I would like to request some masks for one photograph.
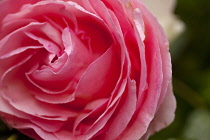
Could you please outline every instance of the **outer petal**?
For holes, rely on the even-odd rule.
[[[120,140],[123,139],[128,140],[126,139],[135,140],[142,137],[146,132],[148,127],[149,127],[151,121],[152,121],[159,106],[163,101],[165,97],[168,84],[171,78],[171,73],[170,56],[168,50],[168,45],[167,40],[164,34],[162,29],[159,25],[157,21],[150,13],[142,4],[142,3],[136,0],[131,0],[131,1],[130,5],[133,9],[138,8],[142,11],[144,21],[146,28],[146,39],[149,38],[148,44],[145,44],[145,52],[147,57],[146,58],[148,70],[147,72],[148,76],[148,89],[143,94],[144,97],[141,97],[142,102],[137,106],[141,108],[138,110],[137,108],[137,114],[136,119],[131,122],[130,125],[119,138]],[[139,29],[138,32],[142,32]]]
[[[176,103],[175,98],[172,91],[172,85],[171,82],[168,86],[167,93],[165,98],[163,102],[160,106],[152,122],[151,122],[149,127],[146,133],[140,140],[147,140],[151,134],[164,128],[170,124],[174,119],[175,115],[174,113],[176,108]]]

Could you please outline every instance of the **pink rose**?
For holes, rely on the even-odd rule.
[[[0,115],[5,122],[11,127],[17,129],[21,132],[35,139],[55,140],[129,140],[148,139],[149,135],[165,127],[171,123],[174,117],[175,102],[171,86],[171,66],[170,55],[168,51],[168,43],[164,33],[157,21],[145,7],[140,0],[37,0],[1,0],[0,6]]]

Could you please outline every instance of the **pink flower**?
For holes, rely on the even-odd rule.
[[[10,126],[35,139],[55,140],[129,140],[148,139],[149,135],[165,127],[171,123],[174,117],[175,102],[171,86],[171,66],[170,55],[168,51],[168,42],[162,29],[155,19],[139,0],[40,0],[1,0],[0,6],[0,115],[5,122]]]

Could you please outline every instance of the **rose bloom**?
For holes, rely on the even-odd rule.
[[[163,30],[158,23],[155,17],[148,11],[140,0],[22,0],[1,0],[0,5],[0,115],[10,128],[14,128],[34,139],[56,140],[146,140],[153,133],[167,126],[174,120],[175,100],[172,92],[171,79],[171,63],[168,42]]]

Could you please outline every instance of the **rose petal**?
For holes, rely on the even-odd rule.
[[[32,138],[36,138],[37,140],[46,139],[55,140],[59,140],[53,133],[45,131],[41,128],[37,126],[38,125],[32,123],[28,120],[19,118],[12,116],[6,114],[5,116],[4,114],[1,116],[4,116],[5,120],[8,124],[14,128],[18,129],[22,132],[28,134],[26,135],[30,135]],[[31,129],[34,131],[29,131]]]
[[[81,78],[75,91],[75,93],[76,97],[81,98],[88,100],[92,100],[94,99],[101,98],[109,96],[109,93],[112,91],[119,76],[119,61],[114,54],[114,50],[113,47],[111,47],[98,59],[89,66],[87,70]],[[112,71],[112,73],[109,72]]]
[[[107,106],[107,109],[102,113],[101,114],[94,123],[89,125],[89,126],[86,127],[82,126],[84,127],[83,130],[87,133],[83,136],[77,136],[82,139],[87,139],[91,137],[97,133],[98,132],[99,134],[101,130],[102,132],[106,131],[106,128],[103,127],[106,127],[106,124],[109,119],[116,109],[117,106],[119,102],[118,98],[115,100],[113,100],[112,104]],[[122,95],[125,89],[126,83],[127,83],[125,79],[122,83],[122,85],[120,84],[117,85],[120,87],[116,87],[112,94],[116,93],[115,94],[119,93],[119,95]],[[94,112],[98,110],[95,110],[93,111],[92,112],[88,114],[84,114],[83,118],[87,117],[94,113]]]
[[[32,19],[21,19],[17,20],[14,20],[10,22],[3,24],[2,27],[4,30],[4,31],[0,33],[0,39],[1,39],[7,35],[10,34],[15,31],[23,27],[28,25],[29,24],[33,22],[36,22],[36,20]]]
[[[99,114],[103,111],[104,111],[107,104],[107,100],[109,99],[98,99],[88,103],[85,107],[83,111],[85,113],[80,113],[75,120],[73,132],[74,135],[83,134],[85,134],[88,129],[89,126],[90,128],[90,125],[91,121],[89,120],[87,125],[83,125],[82,122],[83,121],[93,114]],[[95,115],[94,116],[95,118]]]
[[[117,103],[113,106],[113,107],[106,110],[95,122],[90,128],[89,126],[87,130],[89,131],[86,131],[86,135],[78,135],[77,138],[82,140],[83,139],[89,139],[91,138],[104,127],[107,123],[107,122],[110,118],[114,112],[119,102]]]
[[[73,111],[62,108],[58,106],[41,102],[37,100],[32,96],[34,94],[30,94],[31,90],[26,89],[25,85],[21,82],[16,80],[13,81],[10,81],[10,86],[6,88],[6,91],[1,92],[2,96],[15,108],[20,111],[22,111],[28,114],[45,118],[54,118],[58,120],[67,120],[68,117],[74,117],[78,114],[74,112]],[[15,92],[17,94],[12,94]]]
[[[176,101],[172,91],[172,85],[173,84],[169,83],[167,90],[166,96],[165,96],[164,100],[157,111],[155,116],[150,125],[146,133],[140,140],[147,140],[151,134],[160,130],[164,128],[170,124],[174,120],[175,114],[174,114],[176,106]]]
[[[1,15],[0,16],[0,22],[2,22],[2,19],[6,16],[4,15],[8,15],[10,13],[14,13],[19,11],[19,10],[22,6],[23,5],[27,3],[31,3],[32,4],[38,1],[36,0],[29,0],[25,1],[23,0],[19,0],[18,2],[18,4],[16,0],[1,0],[0,3],[0,5],[5,5],[1,7],[0,10]],[[13,4],[14,2],[15,4],[15,5]]]
[[[24,31],[35,30],[38,28],[40,28],[45,25],[42,23],[30,23],[30,24],[13,32],[5,37],[5,38],[0,41],[0,46],[1,50],[0,55],[1,56],[5,55],[17,49],[20,49],[21,47],[32,46],[38,46],[39,49],[40,45],[41,44],[36,43],[25,35],[24,32]],[[12,40],[16,40],[15,42]]]
[[[109,128],[106,132],[105,135],[102,135],[101,138],[97,138],[107,140],[116,139],[123,131],[127,126],[131,119],[136,109],[137,98],[136,95],[136,85],[135,81],[132,81],[128,80],[127,87],[126,86],[127,90],[123,94],[120,100],[118,107],[115,112],[116,114],[112,120],[111,124],[110,124]]]
[[[2,64],[3,67],[0,69],[0,73],[1,77],[0,80],[0,84],[7,85],[3,83],[4,81],[5,79],[6,81],[6,77],[11,71],[15,72],[13,70],[17,68],[27,62],[36,52],[24,52],[23,54],[15,56],[16,57],[12,57],[8,59],[6,59],[1,61],[0,64]]]
[[[117,36],[122,35],[121,28],[119,25],[121,25],[118,22],[116,17],[114,17],[114,14],[110,15],[110,12],[104,4],[103,2],[99,1],[89,0],[90,3],[93,8],[100,17],[103,17],[103,19],[107,25],[110,29],[111,32],[115,32],[112,34]]]
[[[32,116],[28,114],[25,114],[24,112],[17,110],[10,105],[4,98],[0,97],[0,108],[1,112],[5,113],[5,116],[6,114],[14,116],[18,118],[26,119],[27,120],[31,120],[32,123],[36,124],[36,125],[41,127],[46,131],[50,132],[54,132],[58,130],[63,126],[65,122],[64,121],[60,122],[62,121],[58,121],[55,119],[54,121],[54,118],[51,118],[47,120],[42,118]],[[52,124],[55,127],[51,127]],[[17,127],[17,122],[16,125]],[[4,117],[6,118],[8,117]]]
[[[138,115],[138,117],[128,130],[125,130],[124,133],[121,138],[124,139],[137,139],[141,137],[146,131],[150,121],[152,120],[156,111],[157,107],[161,102],[160,91],[161,88],[166,88],[165,86],[161,87],[162,85],[162,80],[164,80],[160,77],[162,74],[162,68],[159,44],[159,43],[156,37],[155,39],[153,34],[153,38],[152,36],[148,36],[149,39],[151,44],[152,50],[149,51],[148,45],[147,43],[146,53],[150,52],[149,53],[146,60],[148,61],[149,67],[150,79],[148,85],[147,96],[143,102],[141,109]],[[150,16],[148,18],[148,14],[145,18],[143,14],[144,20],[149,23],[154,23],[153,24],[155,27],[157,23],[158,22],[154,21],[154,17]],[[165,38],[161,35],[159,39],[160,42],[164,42]],[[161,44],[161,48],[162,47],[166,50],[167,50],[167,46],[165,44]],[[148,26],[146,32],[150,30],[152,28]],[[141,10],[145,10],[146,11],[143,7],[144,6],[140,6]],[[151,32],[147,35],[152,35]],[[159,29],[161,28],[157,28],[155,30]],[[162,98],[164,96],[164,92],[163,94]],[[165,62],[164,65],[163,67],[165,67]],[[144,12],[142,13],[146,13],[148,12]],[[152,58],[147,58],[150,57]],[[170,81],[165,81],[168,82]]]
[[[163,80],[160,97],[160,100],[159,105],[163,101],[166,94],[167,89],[169,82],[171,78],[172,73],[171,68],[171,62],[170,53],[168,51],[169,47],[168,49],[169,44],[166,36],[162,28],[158,22],[157,21],[155,17],[148,12],[145,12],[144,14],[145,24],[147,25],[148,31],[147,35],[150,40],[155,37],[151,37],[156,35],[158,42],[154,43],[157,44],[159,44],[159,46],[162,63]],[[141,8],[146,11],[148,10],[144,7]],[[150,22],[154,23],[152,27],[151,25]],[[160,30],[157,30],[158,29]]]

